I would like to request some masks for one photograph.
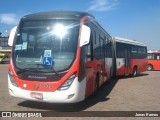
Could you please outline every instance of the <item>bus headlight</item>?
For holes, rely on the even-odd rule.
[[[13,75],[11,71],[9,71],[8,74],[11,82],[13,86],[19,87],[18,86],[18,85],[14,79]]]
[[[76,73],[72,74],[61,86],[57,89],[60,90],[66,90],[70,87],[74,80],[76,76]]]

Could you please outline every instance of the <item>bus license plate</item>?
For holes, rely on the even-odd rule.
[[[30,95],[33,99],[34,98],[42,100],[43,98],[43,94],[42,93],[32,92],[31,91]]]

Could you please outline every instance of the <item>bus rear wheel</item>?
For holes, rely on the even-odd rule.
[[[133,77],[137,76],[138,72],[137,67],[134,67],[132,74],[132,78]]]
[[[147,67],[148,72],[149,71],[153,70],[153,66],[149,64]]]

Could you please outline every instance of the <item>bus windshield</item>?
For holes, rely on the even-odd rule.
[[[14,65],[18,70],[18,71],[26,69],[27,70],[46,71],[44,72],[55,71],[61,71],[66,70],[70,67],[74,60],[76,55],[78,38],[79,30],[79,21],[71,20],[65,20],[59,19],[61,20],[55,19],[57,20],[49,20],[29,21],[25,21],[21,22],[18,28],[13,49],[13,61]]]

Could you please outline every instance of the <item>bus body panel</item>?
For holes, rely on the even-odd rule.
[[[147,58],[143,58],[145,59],[140,60],[142,59],[131,59],[131,68],[135,68],[133,67],[138,66],[138,72],[140,73],[141,72],[145,72],[147,69]],[[130,70],[133,71],[133,69]]]
[[[85,97],[86,97],[90,96],[94,91],[94,85],[95,83],[94,84],[95,80],[94,70],[92,69],[87,69],[86,72],[87,75],[86,79],[86,83],[85,94],[86,92]]]
[[[116,74],[117,76],[122,75],[126,74],[125,73],[125,61],[124,63],[125,59],[123,58],[117,58],[116,61],[117,67]]]
[[[160,60],[148,60],[148,64],[152,65],[154,70],[160,70]]]
[[[74,80],[72,84],[68,90],[62,91],[64,90],[60,91],[58,90],[49,92],[35,91],[21,89],[20,87],[16,87],[11,84],[9,76],[8,77],[8,81],[9,91],[10,95],[16,97],[29,100],[45,102],[58,103],[72,103],[81,101],[85,99],[85,95],[86,81],[85,79],[80,82],[79,83],[77,76]],[[39,94],[43,96],[35,97],[37,96],[31,97],[31,95],[32,93]]]
[[[113,70],[113,59],[108,57],[109,58],[105,58],[105,61],[106,65],[105,63],[106,70],[106,74],[108,79],[110,79],[113,75],[112,71],[113,73],[112,68]],[[106,78],[106,80],[107,80],[107,79]]]
[[[106,68],[105,70],[102,68],[103,64],[102,60],[93,60],[92,62],[95,64],[91,67],[86,68],[86,72],[85,70],[86,74],[86,94],[85,96],[87,97],[91,95],[95,92],[96,79],[98,79],[98,85],[99,87],[105,82],[108,80],[107,75],[109,74],[105,74],[104,70],[105,71],[107,72]],[[99,78],[96,78],[97,77]]]
[[[143,60],[137,59],[131,59],[130,62],[130,67],[126,68],[128,67],[125,67],[125,63],[124,62],[125,58],[118,58],[117,61],[117,68],[116,75],[119,76],[119,75],[132,74],[133,68],[136,66],[138,66],[138,72],[140,73],[141,72],[145,72],[147,68],[147,58],[144,59],[146,60],[141,59]]]

